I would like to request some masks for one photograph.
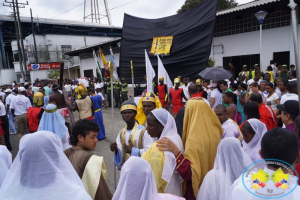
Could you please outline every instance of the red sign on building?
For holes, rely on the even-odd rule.
[[[53,69],[60,69],[60,63],[41,63],[39,64],[29,64],[27,65],[28,71],[34,70],[38,70]]]

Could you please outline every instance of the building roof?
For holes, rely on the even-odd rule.
[[[93,23],[89,22],[75,21],[58,19],[44,18],[33,18],[33,23],[50,24],[60,25],[75,26],[87,27],[104,28],[109,28],[118,29],[122,29],[121,27],[117,27],[110,25]],[[14,18],[9,15],[0,15],[0,21],[13,21],[14,23]],[[31,23],[31,17],[21,16],[20,17],[21,22],[24,22]]]
[[[262,6],[262,5],[271,3],[276,2],[281,0],[256,0],[245,4],[239,5],[236,7],[229,9],[218,11],[216,15],[218,16],[227,14],[243,10],[254,7]]]
[[[115,44],[121,41],[121,37],[117,37],[119,38],[116,38],[103,42],[92,45],[82,48],[72,51],[64,53],[66,54],[64,55],[75,56],[79,56],[80,53],[85,52],[92,52],[92,49],[99,47],[106,45],[105,46],[112,44]],[[106,55],[106,52],[104,52],[104,55]]]

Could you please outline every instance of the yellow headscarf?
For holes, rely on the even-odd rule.
[[[213,167],[218,145],[221,139],[223,134],[223,130],[218,118],[211,108],[207,104],[204,100],[189,100],[186,104],[184,120],[183,133],[182,138],[185,150],[184,156],[191,161],[192,181],[192,185],[195,197],[197,197],[198,191],[203,180],[205,176]],[[186,193],[186,182],[184,182],[183,187],[183,192]]]
[[[136,119],[140,125],[144,125],[146,121],[147,118],[145,114],[144,115],[143,106],[143,101],[149,101],[155,103],[157,109],[158,108],[162,108],[161,102],[160,102],[158,97],[153,93],[151,92],[147,92],[140,100],[138,105]]]

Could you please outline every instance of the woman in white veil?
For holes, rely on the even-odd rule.
[[[160,193],[168,193],[173,194],[178,196],[182,196],[182,184],[183,180],[180,175],[175,168],[176,166],[176,159],[173,152],[167,151],[160,151],[155,142],[142,156],[150,165],[153,171],[156,181],[159,194]],[[166,110],[162,108],[158,108],[160,109],[155,109],[150,112],[147,117],[147,130],[149,135],[153,138],[158,137],[158,139],[165,138],[163,137],[170,139],[183,154],[184,151],[183,144],[181,139],[177,132],[176,124],[174,119],[172,115]]]
[[[265,124],[260,121],[256,119],[248,119],[243,125],[241,129],[241,131],[243,135],[243,139],[242,144],[244,150],[251,159],[254,163],[255,162],[262,159],[259,153],[259,151],[261,148],[261,140],[263,136],[267,131],[267,128]]]
[[[87,194],[81,181],[73,167],[63,152],[61,141],[56,135],[51,132],[45,131],[39,131],[33,134],[27,134],[20,140],[19,151],[4,181],[0,190],[0,199],[11,200],[91,200],[90,196]]]
[[[147,161],[141,158],[132,156],[125,163],[122,168],[119,183],[117,188],[112,199],[113,200],[185,200],[183,198],[168,194],[158,194],[152,169],[151,168]]]
[[[252,164],[252,162],[248,155],[244,152],[238,139],[229,137],[222,140],[219,145],[217,150],[217,154],[214,163],[214,168],[207,173],[200,188],[198,193],[197,200],[223,200],[227,199],[229,194],[231,185],[233,184],[235,180],[239,178],[241,174],[245,171],[246,168]]]
[[[4,180],[12,163],[12,157],[11,153],[10,153],[5,145],[0,145],[0,189],[2,184],[2,183]]]

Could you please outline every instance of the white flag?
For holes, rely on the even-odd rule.
[[[173,84],[169,77],[169,76],[159,56],[160,55],[157,55],[158,61],[158,84],[159,82],[159,77],[162,77],[160,76],[164,77],[164,82],[167,86],[168,90],[169,93],[170,88],[173,87]]]
[[[153,78],[156,76],[155,71],[154,71],[151,63],[146,50],[145,51],[145,58],[146,68],[147,84],[147,92],[153,92],[152,83],[153,82]]]

